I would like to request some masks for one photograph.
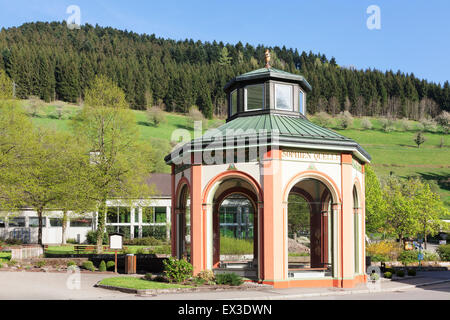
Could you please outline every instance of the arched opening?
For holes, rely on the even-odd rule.
[[[354,185],[353,190],[353,201],[354,223],[354,262],[355,274],[359,274],[361,270],[360,269],[360,225],[361,221],[359,212],[360,208],[358,193],[356,186],[357,185]]]
[[[333,198],[331,191],[324,183],[317,179],[311,178],[306,178],[296,183],[291,189],[288,196],[287,217],[288,224],[287,228],[288,266],[288,278],[292,279],[299,278],[308,278],[332,276],[335,257],[334,224],[334,219],[332,210]]]
[[[190,192],[189,187],[185,184],[182,188],[178,200],[178,209],[176,225],[177,225],[177,258],[181,259],[183,258],[190,262],[191,260],[191,221],[190,198]]]
[[[242,178],[236,177],[232,177],[219,181],[213,189],[213,193],[211,197],[213,205],[212,218],[212,266],[215,272],[233,272],[250,278],[257,277],[258,257],[258,197],[252,184]]]

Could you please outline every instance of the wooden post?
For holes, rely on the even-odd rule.
[[[115,272],[117,275],[117,250],[115,250]]]

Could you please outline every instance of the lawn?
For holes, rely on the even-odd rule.
[[[253,254],[253,241],[251,240],[247,240],[239,239],[228,237],[223,237],[223,235],[220,239],[220,254],[225,255],[234,255]]]
[[[188,288],[192,288],[192,286],[166,283],[151,281],[140,278],[134,277],[129,277],[116,277],[103,279],[99,284],[108,286],[112,286],[116,287],[134,289],[142,289],[140,290],[149,289],[167,289]]]
[[[67,245],[63,246],[49,246],[47,250],[46,249],[46,253],[51,254],[77,254],[74,250],[74,246],[72,245]],[[148,246],[124,246],[128,248],[128,249],[127,253],[132,254],[136,254],[139,249],[145,249],[150,247]],[[116,252],[112,251],[106,251],[103,253],[108,254],[113,254]],[[123,252],[119,251],[118,251],[119,254]],[[88,252],[92,254],[92,251]]]

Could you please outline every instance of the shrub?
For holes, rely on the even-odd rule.
[[[115,266],[115,262],[113,261],[108,261],[106,264],[107,271],[108,270],[114,270]]]
[[[152,281],[153,278],[153,274],[151,273],[146,273],[144,277],[145,280]]]
[[[371,261],[376,262],[385,262],[390,260],[389,256],[386,255],[374,254],[372,255],[371,256]]]
[[[0,265],[0,269],[3,268],[3,264],[1,262]]]
[[[388,271],[384,273],[384,277],[388,279],[391,279],[392,277],[392,272],[391,272]]]
[[[87,242],[88,244],[95,245],[97,244],[97,230],[92,230],[88,232],[86,236]],[[108,243],[108,233],[105,232],[103,235],[103,245],[107,245]]]
[[[7,263],[8,266],[10,267],[15,266],[18,262],[15,260],[9,260]]]
[[[67,263],[67,267],[76,266],[77,266],[76,262],[74,261],[70,261],[68,262]]]
[[[337,117],[337,124],[339,128],[344,129],[350,128],[353,124],[353,118],[349,111],[343,111],[345,112],[341,112]]]
[[[209,282],[214,281],[215,277],[214,273],[210,270],[204,270],[200,272],[196,275],[196,278],[204,280],[204,282]]]
[[[21,245],[23,244],[21,240],[17,239],[9,239],[5,240],[5,243],[9,245]]]
[[[95,271],[95,268],[92,261],[85,261],[84,263],[83,261],[82,268],[84,269],[92,271]]]
[[[402,249],[400,244],[392,241],[385,240],[367,245],[366,251],[368,256],[374,257],[380,259],[378,260],[371,259],[374,261],[387,261],[391,260],[392,261],[396,260]]]
[[[414,269],[408,269],[407,273],[409,277],[410,276],[416,276],[416,270]]]
[[[424,259],[422,260],[427,261],[439,261],[439,255],[435,253],[427,251],[423,251]]]
[[[434,120],[428,119],[421,119],[420,122],[423,126],[426,131],[431,132],[436,132],[437,128],[437,124]]]
[[[445,244],[447,245],[440,245],[436,250],[439,256],[442,261],[450,261],[450,244]]]
[[[44,266],[48,263],[44,260],[39,260],[41,261],[37,261],[36,266],[39,268],[45,267]]]
[[[370,280],[375,281],[379,280],[380,278],[379,274],[375,272],[373,272],[370,276]]]
[[[193,271],[193,267],[190,263],[183,259],[179,260],[171,257],[168,259],[164,260],[164,272],[169,280],[171,282],[175,282],[180,283],[185,281],[191,277]]]
[[[405,276],[405,272],[402,270],[398,270],[396,273],[397,276],[400,277],[404,277]]]
[[[162,244],[163,242],[153,237],[146,237],[142,238],[128,239],[124,240],[124,244],[126,245],[145,246],[157,246]]]
[[[147,110],[147,115],[149,122],[153,124],[156,128],[157,127],[161,124],[166,123],[167,121],[166,117],[163,111],[160,107],[155,106]]]
[[[324,127],[328,127],[331,125],[332,121],[332,120],[331,116],[327,113],[322,111],[322,112],[317,113],[312,120],[312,122],[320,126]]]
[[[362,129],[367,130],[373,129],[372,128],[372,123],[368,118],[364,118],[363,120],[362,118],[361,125]]]
[[[77,240],[75,239],[67,239],[66,242],[68,244],[78,244]]]
[[[450,113],[446,111],[443,111],[436,119],[439,125],[441,125],[443,129],[444,133],[446,133],[447,134],[450,130]]]
[[[243,278],[238,275],[234,273],[223,273],[225,274],[220,274],[216,275],[215,280],[217,284],[224,285],[239,286],[243,284]]]
[[[102,260],[98,268],[99,271],[101,272],[105,272],[107,269],[106,264],[104,260]]]
[[[378,121],[380,121],[381,126],[383,130],[383,131],[388,132],[394,131],[395,127],[394,126],[394,121],[392,119],[388,118],[382,118]]]
[[[408,119],[404,118],[402,119],[397,121],[397,128],[401,131],[408,131],[412,130],[412,125],[410,121]]]
[[[401,252],[398,259],[400,261],[405,265],[406,265],[409,263],[418,262],[418,252],[414,250],[408,251],[405,250]]]

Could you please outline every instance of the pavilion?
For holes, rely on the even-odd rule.
[[[171,219],[172,255],[179,258],[187,258],[193,265],[195,274],[206,269],[216,272],[240,272],[249,278],[278,288],[297,287],[352,287],[367,280],[365,272],[365,218],[364,167],[372,158],[358,143],[335,132],[311,123],[306,117],[307,108],[306,97],[312,88],[303,76],[278,70],[270,66],[270,54],[266,51],[266,67],[235,77],[224,87],[228,100],[228,118],[226,124],[194,139],[165,157],[166,163],[172,167],[172,215]],[[221,242],[228,234],[223,229],[226,203],[247,203],[247,209],[236,211],[234,220],[246,221],[246,226],[233,233],[242,235],[253,244],[253,255],[231,258],[221,254]]]

